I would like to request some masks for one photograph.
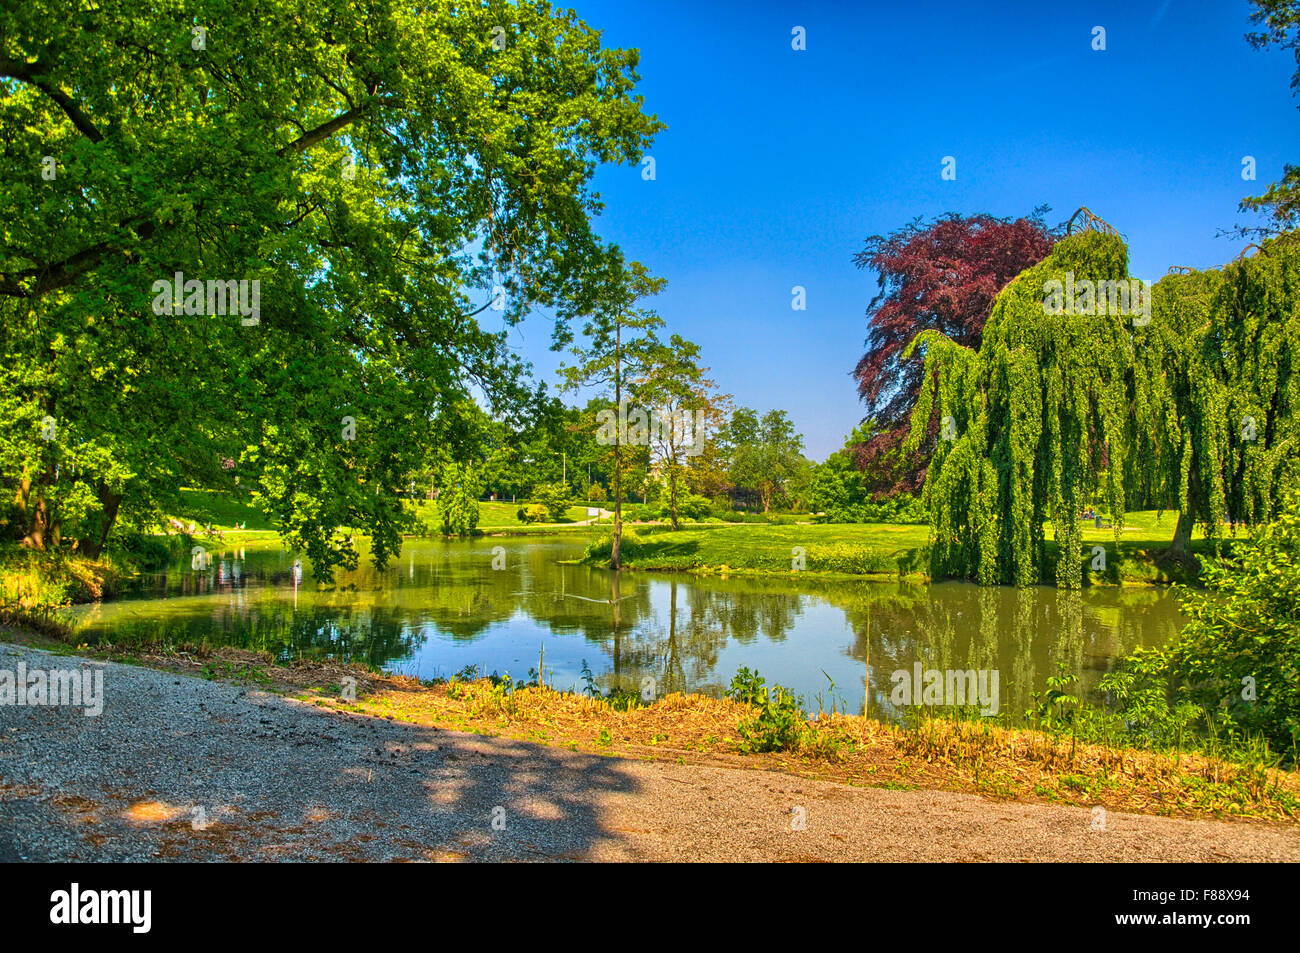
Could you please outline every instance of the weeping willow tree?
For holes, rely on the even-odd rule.
[[[940,440],[928,471],[923,496],[931,517],[933,573],[974,577],[982,583],[1033,584],[1054,575],[1061,588],[1079,588],[1082,575],[1079,515],[1088,499],[1100,492],[1116,516],[1117,533],[1124,507],[1124,467],[1133,439],[1133,320],[1141,296],[1130,296],[1126,246],[1118,236],[1089,231],[1061,240],[1046,259],[1022,273],[997,296],[978,351],[964,348],[935,331],[920,334],[911,347],[925,347],[925,378],[912,420],[909,446],[918,447],[938,416]],[[1057,546],[1056,566],[1049,567],[1045,525],[1050,523]]]
[[[915,449],[938,426],[939,438],[923,492],[931,523],[931,567],[933,574],[975,578],[981,583],[1027,585],[1054,578],[1060,588],[1079,588],[1082,578],[1081,512],[1090,500],[1101,499],[1112,514],[1116,543],[1130,502],[1180,512],[1171,556],[1190,560],[1191,527],[1198,521],[1215,540],[1229,523],[1268,520],[1284,489],[1300,481],[1300,460],[1295,423],[1300,397],[1300,244],[1287,236],[1267,242],[1259,254],[1216,271],[1167,276],[1150,293],[1127,278],[1127,248],[1117,235],[1089,231],[1063,239],[1045,260],[1022,273],[997,296],[979,351],[958,345],[936,331],[919,334],[910,347],[925,349],[925,376],[912,419],[909,447]],[[1047,542],[1047,525],[1057,545],[1053,564]]]
[[[1290,235],[1267,241],[1255,256],[1236,261],[1223,269],[1167,276],[1154,287],[1154,322],[1137,333],[1137,382],[1146,401],[1138,414],[1145,421],[1129,468],[1130,484],[1147,503],[1175,508],[1179,514],[1174,539],[1163,559],[1192,563],[1191,530],[1199,522],[1208,538],[1217,542],[1231,525],[1271,520],[1286,488],[1300,483],[1299,443],[1296,430],[1300,398],[1300,244]]]

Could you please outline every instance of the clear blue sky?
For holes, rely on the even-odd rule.
[[[876,276],[851,264],[867,236],[948,211],[1018,215],[1047,202],[1053,224],[1085,204],[1127,235],[1134,275],[1156,281],[1171,265],[1214,266],[1234,258],[1243,243],[1215,233],[1248,220],[1235,211],[1239,200],[1279,178],[1284,161],[1300,161],[1300,112],[1288,86],[1295,63],[1285,51],[1256,52],[1244,41],[1250,7],[1244,0],[1131,0],[1127,2],[968,4],[929,2],[799,3],[569,0],[584,21],[603,32],[606,45],[640,48],[645,107],[668,125],[653,147],[657,179],[644,182],[638,167],[602,168],[595,182],[607,206],[596,228],[669,282],[654,304],[670,328],[699,343],[717,381],[740,405],[788,410],[815,461],[834,451],[863,414],[849,374],[862,350],[866,307],[876,289]],[[512,332],[512,342],[552,386],[559,356],[548,352],[550,321],[534,316]],[[807,311],[791,310],[791,287],[807,288]],[[941,159],[956,157],[957,181],[940,180]],[[1257,181],[1242,181],[1242,156],[1257,159]],[[806,27],[807,51],[791,50],[791,29]],[[1106,27],[1106,51],[1091,50],[1093,26]]]

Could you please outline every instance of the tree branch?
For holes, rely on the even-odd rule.
[[[43,70],[39,63],[33,63],[7,58],[0,58],[0,78],[11,78],[28,84],[42,91],[59,106],[76,128],[95,143],[102,141],[103,135],[80,109],[74,101],[56,85],[43,78]]]

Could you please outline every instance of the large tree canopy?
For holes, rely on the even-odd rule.
[[[856,450],[858,466],[865,471],[868,488],[877,493],[919,490],[934,434],[919,457],[901,453],[923,374],[921,356],[908,356],[906,349],[917,334],[932,330],[965,347],[977,348],[996,295],[1009,281],[1048,254],[1057,236],[1043,224],[1044,208],[1016,220],[983,214],[965,217],[952,212],[924,225],[919,219],[889,235],[872,235],[855,258],[856,265],[878,272],[879,292],[869,305],[866,350],[853,372],[874,433]]]
[[[1257,523],[1271,519],[1285,486],[1300,484],[1300,439],[1295,428],[1300,406],[1300,250],[1293,234],[1265,242],[1258,253],[1217,270],[1165,276],[1155,287],[1153,322],[1138,333],[1136,381],[1146,402],[1137,412],[1149,425],[1140,428],[1128,485],[1146,502],[1176,508],[1180,516],[1172,555],[1186,561],[1192,524],[1200,523],[1211,540],[1223,537],[1227,522]]]
[[[1079,289],[1083,282],[1128,282],[1126,247],[1118,236],[1090,231],[1060,241],[1045,261],[1023,273],[999,295],[977,351],[928,330],[911,345],[925,350],[926,372],[912,420],[910,446],[918,446],[939,420],[946,420],[923,490],[932,525],[932,561],[934,572],[1023,585],[1054,578],[1060,587],[1077,588],[1082,575],[1079,515],[1089,501],[1100,496],[1112,513],[1117,542],[1125,509],[1135,504],[1179,511],[1175,551],[1184,554],[1192,522],[1201,522],[1212,540],[1225,536],[1225,521],[1252,523],[1270,519],[1285,489],[1300,482],[1295,421],[1300,405],[1300,362],[1295,343],[1300,333],[1300,242],[1290,235],[1267,242],[1258,254],[1215,272],[1168,276],[1152,290],[1149,314],[1132,299],[1127,308],[1090,290],[1088,304],[1072,313],[1050,313],[1048,289],[1054,281]],[[1045,524],[1050,524],[1057,547],[1055,564],[1048,564]]]
[[[478,389],[495,411],[520,399],[519,367],[498,329],[481,326],[477,316],[493,306],[506,321],[517,320],[533,304],[558,300],[601,248],[589,220],[601,207],[589,184],[597,162],[636,162],[660,126],[634,95],[636,51],[601,49],[599,33],[543,1],[414,5],[388,0],[213,0],[75,5],[36,0],[0,12],[0,347],[4,356],[0,412],[16,425],[0,436],[0,468],[17,505],[11,526],[33,546],[48,545],[72,522],[80,539],[103,538],[117,510],[155,515],[184,481],[251,490],[293,544],[303,546],[321,570],[356,557],[337,527],[354,525],[371,535],[380,561],[396,547],[401,514],[395,498],[442,411]],[[157,314],[155,284],[179,272],[186,280],[260,283],[258,321],[205,313],[205,301],[177,289],[175,314]]]
[[[917,447],[930,429],[932,414],[945,421],[923,492],[933,520],[932,561],[937,572],[978,578],[983,583],[1033,584],[1052,574],[1063,588],[1077,588],[1081,579],[1079,515],[1089,494],[1102,490],[1118,520],[1124,510],[1123,466],[1132,437],[1132,318],[1115,314],[1048,314],[1044,287],[1051,281],[1127,281],[1127,249],[1118,237],[1087,231],[1059,242],[1045,261],[1025,271],[998,296],[978,350],[968,349],[935,331],[923,332],[912,346],[925,348],[926,373],[913,417],[909,446]],[[1048,571],[1044,525],[1049,520],[1060,552],[1053,572]]]

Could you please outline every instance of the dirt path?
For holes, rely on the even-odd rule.
[[[419,860],[1300,860],[1300,831],[1281,825],[1177,820],[1109,813],[1100,831],[1086,809],[992,801],[974,795],[858,788],[767,772],[625,760],[329,712],[273,694],[134,666],[96,662],[0,643],[0,668],[104,670],[104,707],[98,718],[69,707],[0,707],[0,861],[204,859]]]

